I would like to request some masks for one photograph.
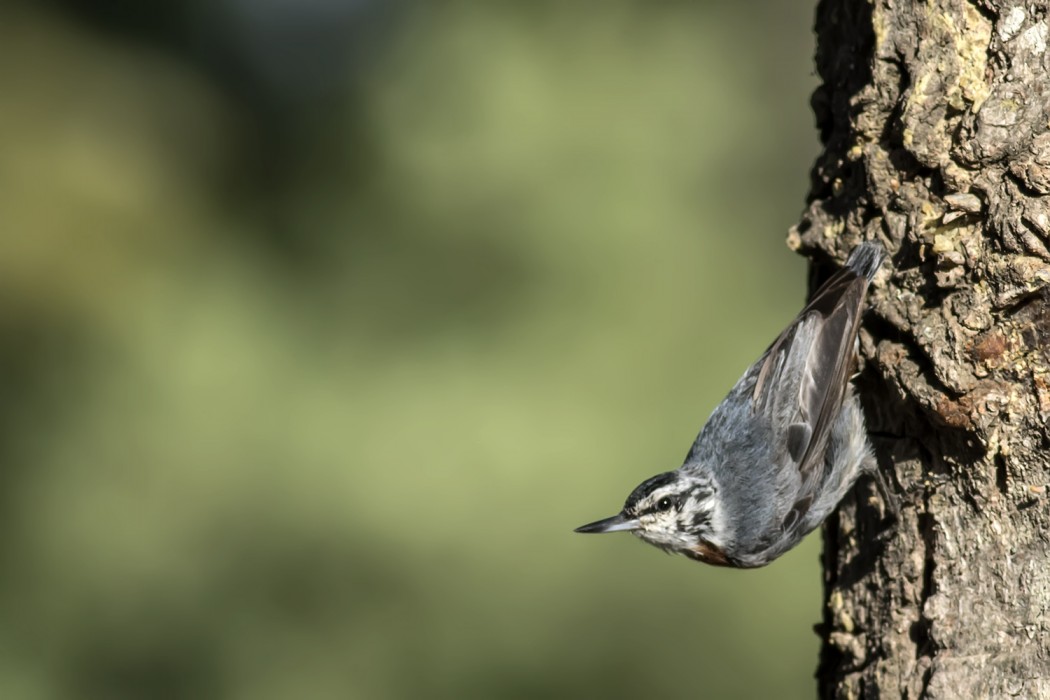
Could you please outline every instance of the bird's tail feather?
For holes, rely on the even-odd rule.
[[[854,248],[847,261],[846,266],[858,274],[867,277],[870,282],[873,278],[885,257],[885,251],[880,243],[873,241],[866,241]]]

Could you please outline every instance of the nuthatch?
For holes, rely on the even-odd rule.
[[[861,408],[850,381],[856,365],[857,339],[867,289],[885,256],[880,244],[866,241],[853,250],[845,266],[833,275],[766,351],[745,373],[714,411],[678,469],[649,478],[632,491],[619,514],[576,529],[583,534],[628,531],[659,548],[710,564],[746,568],[764,566],[798,544],[805,535],[820,525],[862,474],[878,475]]]

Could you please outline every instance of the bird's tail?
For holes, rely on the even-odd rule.
[[[885,257],[885,251],[880,243],[873,241],[865,241],[854,248],[846,263],[846,267],[871,281],[874,277]]]

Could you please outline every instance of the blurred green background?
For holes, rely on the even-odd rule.
[[[803,203],[817,142],[810,113],[812,2],[765,2],[246,0],[152,3],[129,0],[35,0],[0,7],[0,304],[2,415],[0,698],[26,698],[807,698],[813,696],[820,604],[816,538],[764,570],[739,572],[668,558],[627,536],[582,537],[572,527],[614,513],[640,479],[677,466],[709,411],[802,303],[805,265],[782,244]]]

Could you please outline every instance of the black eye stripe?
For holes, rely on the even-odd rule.
[[[681,498],[676,495],[668,495],[660,498],[651,506],[647,510],[651,513],[655,513],[664,512],[673,509],[679,509],[681,505]]]
[[[698,486],[691,490],[690,494],[696,501],[702,501],[711,498],[714,493],[714,489],[706,486]]]

